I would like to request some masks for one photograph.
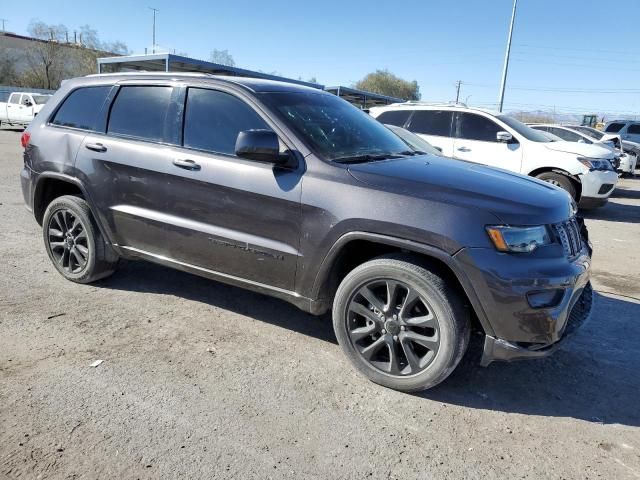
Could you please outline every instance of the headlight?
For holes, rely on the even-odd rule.
[[[522,227],[500,226],[488,226],[486,229],[490,238],[497,250],[504,252],[526,253],[534,251],[539,246],[545,245],[553,243],[551,237],[546,226]]]
[[[585,157],[577,156],[577,160],[585,166],[590,169],[597,170],[611,170],[612,168],[610,160],[605,160],[593,159]]]

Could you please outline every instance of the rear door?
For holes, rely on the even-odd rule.
[[[295,168],[275,167],[271,164],[242,159],[234,155],[237,135],[242,131],[252,129],[277,129],[249,98],[229,90],[191,87],[184,91],[184,112],[183,137],[179,145],[170,150],[167,201],[167,237],[170,257],[181,262],[236,277],[289,290],[293,290],[300,235],[300,203],[302,174],[305,166],[301,163]],[[287,145],[281,140],[281,151],[287,151]]]
[[[454,147],[454,157],[460,159],[497,167],[517,172],[521,171],[522,153],[522,147],[515,138],[511,143],[499,142],[496,133],[508,130],[492,119],[475,113],[463,112],[457,112],[455,120],[456,137]]]
[[[416,110],[411,118],[407,127],[410,131],[417,134],[426,140],[432,145],[442,151],[443,155],[451,157],[455,154],[453,150],[454,144],[453,131],[452,131],[454,112],[445,110]]]
[[[169,83],[141,83],[123,82],[110,92],[103,125],[85,137],[77,157],[77,171],[85,175],[97,213],[109,227],[113,236],[112,241],[127,249],[163,256],[169,253],[166,240],[167,208],[167,177],[172,167],[171,141],[172,119],[176,119],[175,96],[179,90]]]

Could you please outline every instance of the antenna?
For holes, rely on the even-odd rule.
[[[159,9],[152,7],[148,7],[149,9],[153,11],[153,20],[152,41],[152,53],[156,54],[155,53],[156,41],[156,15],[158,11],[159,13]]]

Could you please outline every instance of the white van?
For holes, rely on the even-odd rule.
[[[615,188],[618,177],[612,166],[615,154],[609,149],[593,145],[561,141],[552,142],[547,136],[504,114],[460,105],[432,105],[415,102],[371,108],[370,114],[385,124],[401,126],[421,136],[435,147],[441,149],[445,156],[484,164],[517,172],[541,179],[564,189],[578,202],[581,208],[594,208],[604,205]]]

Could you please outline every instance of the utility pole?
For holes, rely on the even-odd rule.
[[[1,19],[0,20],[2,23],[2,32],[5,32],[5,22],[9,20],[3,18]]]
[[[149,9],[153,11],[153,15],[152,46],[152,53],[155,54],[156,40],[156,13],[159,12],[159,9],[152,7],[148,7]]]
[[[509,61],[511,45],[514,23],[516,15],[517,1],[519,0],[514,0],[511,20],[506,51],[504,64],[500,91],[499,98],[499,110],[501,113],[503,109],[504,97],[507,76]]]
[[[456,83],[456,99],[455,101],[456,105],[459,101],[459,98],[462,81],[460,80],[459,79]]]

